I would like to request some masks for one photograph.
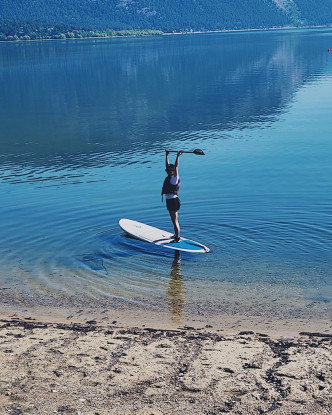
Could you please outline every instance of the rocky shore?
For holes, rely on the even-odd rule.
[[[332,335],[327,333],[302,333],[292,338],[283,338],[250,331],[224,335],[207,327],[200,329],[188,327],[172,330],[120,326],[116,322],[103,326],[93,321],[82,323],[47,323],[26,319],[13,318],[0,320],[0,415],[38,414],[123,415],[135,414],[142,415],[258,414],[262,413],[281,414],[332,414],[331,390],[332,382]]]

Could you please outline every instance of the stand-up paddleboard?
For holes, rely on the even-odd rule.
[[[210,249],[198,242],[185,238],[181,237],[179,242],[175,242],[172,238],[172,234],[168,232],[151,226],[143,223],[128,219],[121,219],[119,222],[119,226],[127,233],[132,236],[141,240],[161,246],[167,248],[175,250],[190,252],[195,253],[205,253],[210,251]]]

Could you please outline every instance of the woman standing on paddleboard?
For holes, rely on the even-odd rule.
[[[180,208],[180,200],[178,196],[180,184],[180,180],[178,171],[179,161],[179,157],[184,153],[178,150],[176,159],[174,164],[170,164],[168,159],[169,151],[165,149],[166,155],[166,160],[165,160],[167,176],[164,181],[162,189],[162,195],[166,194],[165,195],[166,199],[166,206],[173,224],[174,230],[174,241],[179,243],[180,237],[180,228],[178,220],[178,212]]]

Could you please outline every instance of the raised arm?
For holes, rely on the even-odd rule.
[[[179,151],[177,152],[177,156],[175,162],[175,175],[178,176],[178,172],[179,160],[180,155],[184,154],[183,153],[182,149],[181,151]]]
[[[170,151],[166,149],[165,152],[165,166],[166,170],[169,164],[169,160],[168,158],[169,152]]]

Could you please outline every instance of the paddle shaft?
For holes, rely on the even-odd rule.
[[[168,150],[168,152],[172,153],[176,153],[179,151],[175,150]],[[182,153],[194,153],[194,151],[182,151]]]
[[[205,155],[205,154],[202,150],[198,149],[196,149],[192,151],[182,151],[182,153],[192,153],[198,155]],[[179,151],[173,150],[168,150],[168,152],[172,152],[172,153],[176,152],[176,153]]]

